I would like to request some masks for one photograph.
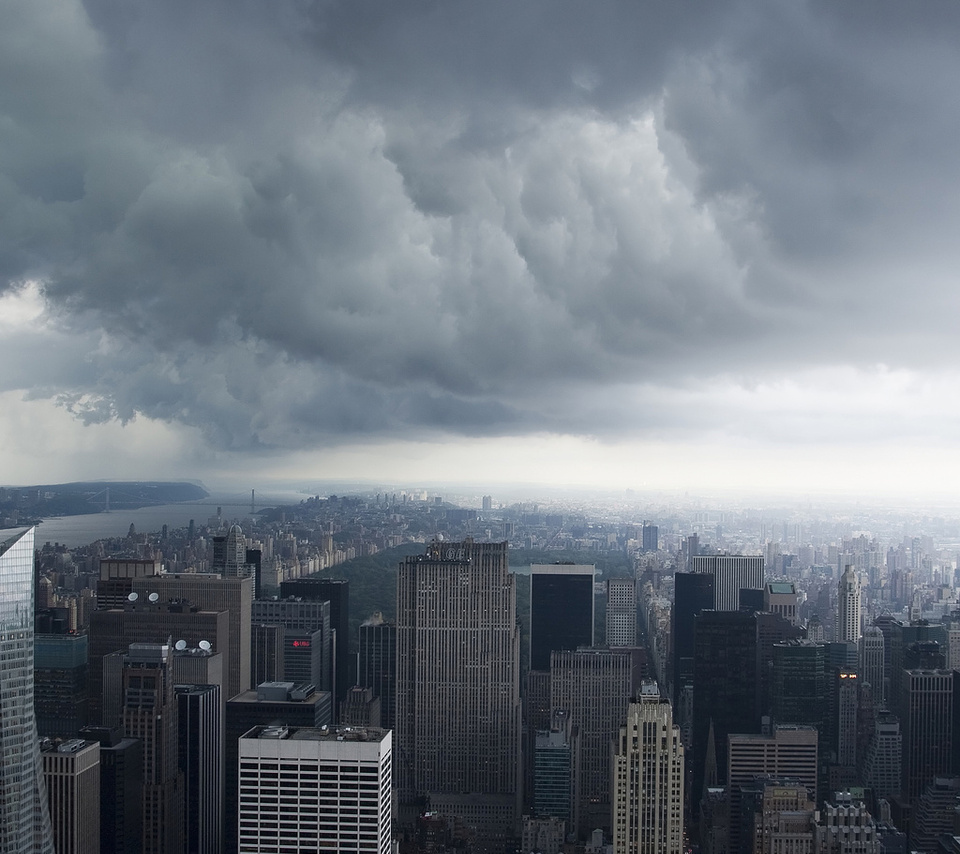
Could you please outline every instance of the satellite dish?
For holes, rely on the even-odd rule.
[[[201,650],[208,651],[211,649],[211,645],[209,641],[205,640],[201,640],[198,645]]]
[[[151,603],[155,603],[159,601],[159,594],[155,592],[149,594],[148,598]]]
[[[176,642],[175,647],[176,650],[181,651],[185,650],[187,648],[187,644],[185,640],[181,639]]]
[[[137,601],[138,597],[139,598],[137,593],[135,592],[130,592],[127,597],[128,601],[133,602]]]

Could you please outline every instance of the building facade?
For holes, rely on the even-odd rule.
[[[454,806],[462,796],[470,796],[473,806],[486,806],[508,834],[518,827],[521,780],[521,711],[519,691],[519,629],[516,614],[515,577],[509,573],[507,543],[477,543],[469,539],[459,543],[433,543],[424,555],[408,557],[399,567],[397,586],[397,663],[396,758],[402,798],[453,796]]]
[[[389,854],[391,849],[392,733],[381,729],[285,727],[256,727],[239,738],[239,852],[319,851],[358,854]]]
[[[714,609],[720,611],[735,611],[739,609],[740,590],[755,590],[762,591],[764,587],[764,556],[722,555],[691,555],[691,570],[696,573],[707,573],[713,575],[715,580],[714,591],[715,596]]]
[[[536,671],[549,671],[551,651],[574,650],[580,647],[592,647],[594,643],[594,592],[595,566],[570,564],[533,564],[531,568],[530,587],[530,669]]]
[[[645,683],[637,699],[630,702],[625,725],[621,727],[614,749],[613,768],[613,854],[680,854],[683,850],[684,779],[684,754],[679,728],[673,724],[670,702],[660,696],[656,683]]]
[[[605,641],[608,646],[635,646],[637,641],[637,598],[636,581],[632,578],[615,578],[607,581],[607,605],[605,627]]]
[[[46,739],[40,744],[43,770],[48,792],[55,851],[59,854],[97,854],[100,850],[100,747],[99,742],[73,738],[65,741]]]
[[[43,777],[34,706],[34,528],[0,532],[0,659],[4,663],[0,667],[0,840],[0,852],[53,854],[53,845],[46,789]]]
[[[861,633],[861,588],[860,581],[855,569],[852,565],[847,565],[838,585],[838,606],[836,636],[837,642],[859,644]]]

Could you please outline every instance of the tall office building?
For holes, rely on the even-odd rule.
[[[142,841],[142,796],[143,744],[140,740],[121,737],[120,730],[97,726],[87,726],[80,731],[80,736],[88,740],[98,741],[100,746],[100,854],[140,854]]]
[[[334,709],[338,709],[348,690],[353,684],[350,663],[349,600],[349,581],[344,579],[310,577],[281,582],[281,598],[295,597],[308,600],[329,602],[334,664]]]
[[[741,808],[743,788],[758,778],[766,777],[793,780],[803,785],[809,792],[812,800],[816,801],[818,765],[818,731],[811,727],[776,726],[772,735],[750,734],[731,734],[728,738],[727,784],[729,796],[730,834],[730,852],[741,851],[741,841],[745,839]]]
[[[230,639],[230,616],[228,612],[199,610],[189,604],[150,602],[149,596],[139,597],[135,602],[128,602],[124,609],[97,610],[91,614],[89,632],[89,669],[88,676],[90,721],[96,725],[116,726],[119,722],[122,698],[120,691],[122,660],[114,661],[115,668],[105,667],[105,659],[119,652],[126,653],[131,644],[161,644],[182,639],[189,648],[197,648],[203,640],[209,643],[215,651],[228,656],[227,665],[229,670]],[[114,679],[112,686],[107,677],[112,671]]]
[[[223,759],[223,718],[220,686],[209,684],[176,684],[174,688],[177,705],[178,747],[178,766],[183,776],[186,843],[187,854],[218,854],[222,853],[223,791],[224,770]]]
[[[580,647],[592,647],[594,643],[594,589],[595,565],[557,564],[542,565],[531,565],[530,593],[530,669],[536,671],[549,671],[551,651],[574,650]]]
[[[694,641],[693,719],[693,788],[690,795],[692,807],[696,810],[702,795],[705,781],[710,782],[714,772],[721,778],[727,767],[727,737],[734,733],[760,733],[757,621],[755,613],[731,611],[703,611],[695,618]]]
[[[960,677],[958,671],[918,670],[903,671],[901,682],[901,723],[903,739],[902,784],[901,796],[912,803],[936,777],[948,775],[952,772],[954,728],[954,701],[956,684]]]
[[[65,737],[74,736],[80,728],[87,724],[88,698],[88,638],[86,634],[36,634],[34,640],[34,699],[37,728],[40,736]]]
[[[859,673],[864,682],[869,683],[872,687],[874,700],[878,706],[884,707],[887,695],[885,673],[885,647],[883,634],[880,629],[875,626],[870,626],[862,633],[859,644]]]
[[[34,528],[0,532],[0,680],[0,836],[0,851],[21,854],[52,854],[53,846],[46,788],[44,782],[34,711]]]
[[[143,743],[143,825],[142,854],[180,854],[185,843],[183,777],[178,766],[178,733],[177,712],[170,660],[170,648],[164,644],[131,644],[123,665],[123,693],[122,726],[126,736],[140,739]]]
[[[576,827],[579,807],[577,784],[579,779],[579,728],[573,726],[567,713],[557,714],[553,727],[548,730],[538,730],[535,735],[532,782],[534,812],[538,818],[554,818],[564,821],[568,832]]]
[[[285,599],[253,601],[252,616],[254,624],[265,625],[274,624],[283,626],[285,631],[283,646],[284,667],[281,681],[300,683],[307,681],[313,682],[318,689],[332,691],[334,686],[333,633],[330,603],[326,601],[301,600],[290,598]]]
[[[239,738],[239,851],[247,852],[318,851],[348,854],[389,854],[391,848],[392,732],[379,729],[299,728],[283,726],[256,727]]]
[[[702,610],[713,610],[715,599],[715,580],[713,574],[703,573],[689,573],[677,572],[674,577],[674,601],[671,613],[671,641],[673,649],[673,703],[675,711],[681,707],[680,699],[684,688],[692,688],[693,680],[694,640],[694,619]]]
[[[400,565],[397,582],[397,692],[396,729],[398,777],[404,799],[430,793],[432,802],[444,797],[449,810],[480,810],[506,834],[512,834],[519,818],[521,733],[519,683],[519,637],[514,576],[509,573],[507,543],[477,543],[469,539],[459,543],[432,543],[424,555],[409,557]]]
[[[582,837],[596,828],[610,830],[612,804],[611,797],[611,747],[626,717],[630,699],[639,686],[642,677],[638,657],[633,650],[622,648],[554,652],[551,657],[550,680],[552,717],[564,711],[579,732],[579,765],[576,785],[579,792],[579,826],[573,829]]]
[[[836,638],[838,642],[858,644],[861,636],[861,588],[859,578],[853,565],[847,565],[838,585],[838,605]]]
[[[658,550],[659,546],[658,537],[659,531],[658,526],[644,522],[642,529],[642,552],[654,552]]]
[[[605,638],[607,646],[616,646],[631,647],[637,644],[637,599],[636,580],[632,578],[615,578],[607,581],[607,604],[605,626]]]
[[[629,704],[625,727],[621,727],[614,749],[613,767],[613,854],[680,854],[683,850],[684,776],[684,752],[678,727],[673,725],[670,701],[660,697],[656,683],[644,683],[637,699]]]
[[[55,852],[59,854],[98,854],[100,847],[100,749],[99,742],[74,738],[66,740],[45,739],[40,743],[44,775],[48,791]]]
[[[382,614],[376,613],[362,623],[359,628],[358,685],[372,689],[374,696],[380,699],[381,726],[386,729],[392,729],[395,725],[396,693],[396,650],[397,628],[395,623],[384,620]]]
[[[866,750],[860,774],[862,780],[865,786],[873,790],[876,798],[890,799],[899,794],[902,780],[902,739],[899,720],[895,715],[889,712],[880,712],[874,722],[874,729]]]
[[[224,792],[224,852],[237,851],[237,820],[238,794],[236,783],[238,772],[238,744],[241,736],[256,726],[265,726],[281,723],[291,726],[318,728],[332,724],[332,693],[311,690],[313,686],[296,686],[291,683],[274,682],[259,685],[255,691],[248,691],[228,701],[226,711],[224,762],[226,784]]]
[[[177,573],[150,577],[138,577],[133,580],[133,592],[137,593],[141,602],[148,601],[151,593],[156,593],[161,603],[172,600],[187,601],[203,611],[228,611],[228,647],[226,659],[226,695],[228,699],[250,688],[250,665],[252,610],[254,579],[250,577],[236,578],[210,574]],[[219,646],[216,651],[224,652]]]
[[[805,640],[794,640],[773,645],[773,672],[772,717],[776,724],[808,725],[822,729],[826,724],[828,688],[824,645]]]
[[[740,606],[740,590],[764,590],[764,556],[720,555],[692,555],[691,560],[692,571],[696,573],[705,573],[713,575],[715,580],[714,594],[715,592],[714,611],[737,611]]]

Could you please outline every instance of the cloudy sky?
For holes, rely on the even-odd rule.
[[[960,9],[955,1],[846,3],[781,0],[700,3],[555,0],[10,0],[0,5],[0,436],[5,484],[97,477],[226,480],[345,478],[545,482],[640,488],[746,487],[949,492],[960,479]]]

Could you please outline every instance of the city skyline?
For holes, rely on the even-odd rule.
[[[708,11],[669,4],[488,3],[482,9],[414,3],[276,3],[267,8],[133,6],[117,17],[106,0],[14,1],[0,12],[0,119],[13,130],[0,141],[0,437],[14,484],[90,477],[331,478],[415,479],[431,468],[466,479],[647,489],[740,488],[931,494],[957,480],[960,360],[954,332],[958,156],[954,144],[960,119],[950,84],[960,70],[957,6],[715,3]]]

